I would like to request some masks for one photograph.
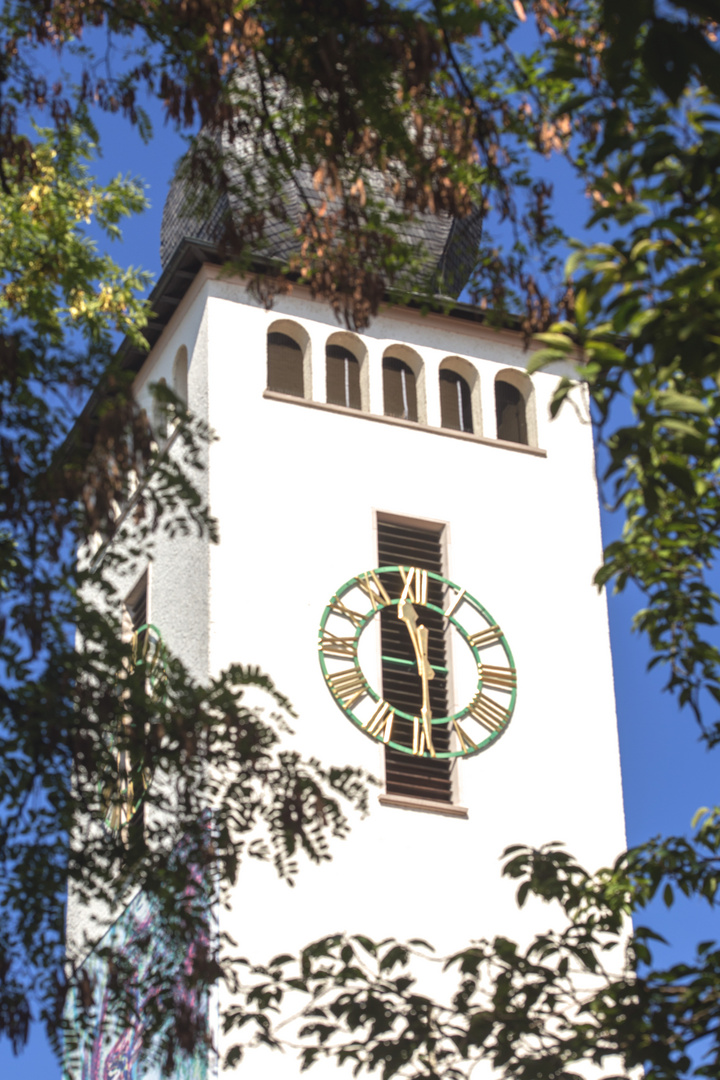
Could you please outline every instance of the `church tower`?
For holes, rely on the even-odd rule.
[[[418,305],[387,302],[365,333],[349,333],[300,284],[266,311],[240,279],[223,276],[209,230],[186,236],[172,192],[163,225],[164,271],[153,296],[152,350],[136,359],[135,393],[150,412],[152,385],[164,379],[215,432],[204,482],[221,537],[217,546],[193,538],[160,541],[154,560],[128,594],[200,680],[237,661],[259,665],[291,701],[298,715],[290,747],[327,764],[359,764],[379,779],[367,818],[356,820],[326,866],[304,866],[292,891],[263,863],[243,866],[231,911],[219,911],[219,926],[258,962],[334,931],[428,939],[441,954],[477,938],[501,933],[521,940],[546,927],[548,914],[540,905],[517,910],[512,883],[500,877],[500,855],[511,844],[563,841],[587,866],[606,864],[625,847],[621,781],[606,603],[591,582],[602,553],[592,433],[582,394],[551,423],[548,406],[560,372],[527,375],[521,335],[515,328],[490,329],[479,310],[463,303],[422,313]],[[273,1080],[298,1075],[298,1062],[276,1054],[261,1067]],[[438,259],[457,260],[451,227],[435,242]]]

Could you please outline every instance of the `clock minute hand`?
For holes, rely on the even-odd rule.
[[[417,614],[413,606],[408,602],[402,602],[398,608],[398,618],[406,623],[416,655],[416,659],[421,676],[424,668],[428,680],[434,679],[435,674],[429,662],[427,650],[428,646],[428,629],[417,622]]]
[[[431,712],[430,708],[428,683],[429,679],[434,678],[434,672],[429,662],[428,655],[428,629],[420,624],[417,628],[417,638],[422,654],[423,661],[421,674],[423,697],[423,703],[421,713],[427,746],[432,758],[436,756],[432,738]]]
[[[421,712],[424,733],[428,749],[432,757],[436,756],[432,739],[431,716],[428,681],[434,677],[434,672],[429,662],[428,655],[428,631],[426,627],[417,623],[417,615],[413,606],[409,602],[405,601],[398,606],[398,618],[404,622],[408,630],[412,642],[421,679],[423,700]]]

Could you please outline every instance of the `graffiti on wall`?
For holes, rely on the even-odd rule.
[[[163,1035],[176,1045],[171,1069],[174,1080],[209,1080],[211,1053],[208,1041],[208,996],[193,989],[190,975],[200,952],[207,952],[207,939],[179,950],[166,930],[157,905],[141,892],[133,899],[82,964],[78,984],[68,996],[65,1011],[66,1044],[64,1080],[160,1080]],[[201,1033],[194,1047],[182,1044],[189,1031]],[[158,1032],[143,1050],[149,1028]],[[163,1027],[161,1012],[170,1014]],[[122,993],[117,992],[121,981]]]

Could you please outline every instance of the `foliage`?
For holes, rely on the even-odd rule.
[[[112,909],[140,885],[155,897],[180,943],[208,935],[202,907],[174,903],[193,884],[171,850],[182,836],[219,890],[232,885],[242,856],[272,858],[282,876],[293,877],[296,851],[327,859],[327,838],[347,830],[340,799],[364,806],[362,777],[280,751],[281,719],[267,722],[242,694],[246,685],[264,688],[282,717],[289,705],[259,672],[236,667],[200,689],[176,659],[169,660],[165,694],[148,695],[120,629],[112,581],[123,551],[145,550],[160,526],[214,532],[198,488],[208,433],[168,394],[164,404],[178,424],[172,445],[159,446],[148,419],[132,402],[128,375],[112,357],[112,331],[138,338],[148,314],[137,298],[146,281],[96,252],[84,228],[90,217],[112,238],[125,214],[142,208],[141,190],[129,180],[98,186],[84,169],[92,147],[91,106],[122,112],[149,135],[139,96],[147,88],[164,102],[169,118],[192,133],[203,125],[184,167],[246,205],[242,219],[228,218],[221,241],[237,266],[248,269],[271,220],[289,221],[285,184],[304,205],[295,255],[255,279],[267,300],[300,277],[350,325],[364,326],[390,288],[407,289],[421,253],[396,239],[396,228],[428,213],[479,214],[484,227],[472,293],[494,319],[520,308],[522,329],[543,332],[534,366],[573,358],[589,384],[627,529],[609,549],[597,580],[638,583],[649,599],[637,622],[670,670],[669,687],[694,709],[710,745],[720,738],[720,724],[706,718],[704,692],[720,702],[714,592],[707,577],[718,537],[717,440],[717,29],[712,1],[551,0],[397,4],[384,0],[321,4],[61,0],[9,0],[0,13],[1,425],[0,440],[4,520],[0,551],[5,626],[0,753],[1,858],[0,1030],[21,1046],[34,1004],[55,1035],[69,985],[83,993],[82,974],[64,964],[62,897],[67,879],[76,897]],[[641,1065],[651,1078],[717,1074],[718,950],[702,943],[693,961],[665,971],[653,968],[650,930],[628,931],[627,917],[659,892],[669,904],[675,889],[717,903],[718,816],[710,813],[692,842],[671,838],[625,854],[613,868],[591,876],[561,849],[512,850],[506,872],[519,880],[519,902],[533,895],[559,906],[568,923],[522,948],[504,939],[474,944],[447,963],[460,982],[443,1003],[422,996],[407,965],[422,945],[332,938],[258,969],[200,954],[187,977],[197,986],[223,977],[239,997],[226,1022],[274,1045],[271,1015],[289,992],[308,995],[304,1063],[329,1055],[387,1076],[463,1076],[481,1056],[516,1077],[573,1077],[587,1060],[624,1075]],[[548,187],[531,160],[560,152],[588,186],[592,226],[605,230],[607,242],[578,249],[563,278]],[[146,794],[148,829],[110,833],[95,826],[113,789],[118,748],[164,779]],[[168,1069],[185,1021],[160,971],[154,1029],[162,1031]],[[44,48],[75,67],[50,85],[35,61]],[[105,558],[76,563],[75,551],[99,534]],[[213,798],[216,824],[208,846],[203,791]],[[622,397],[633,417],[617,428],[614,408]],[[92,407],[75,423],[80,402],[99,385]],[[690,1053],[700,1042],[711,1054],[701,1067]],[[263,160],[262,184],[242,162]],[[236,771],[212,770],[232,757]]]
[[[113,331],[139,342],[149,313],[137,297],[147,280],[96,252],[85,227],[92,222],[111,240],[124,216],[143,207],[141,188],[129,180],[99,186],[84,169],[95,139],[90,110],[120,111],[148,137],[150,124],[139,103],[146,88],[163,100],[169,118],[191,132],[204,126],[187,165],[229,193],[238,181],[238,147],[265,160],[265,185],[245,190],[246,218],[226,222],[225,244],[247,266],[249,243],[262,252],[265,207],[283,219],[282,186],[289,177],[306,203],[297,256],[257,281],[267,295],[290,287],[297,273],[354,325],[363,325],[391,285],[403,285],[418,258],[412,244],[396,242],[395,226],[420,214],[485,212],[495,190],[502,215],[511,213],[512,185],[529,186],[521,155],[531,122],[507,111],[496,59],[486,66],[486,103],[474,110],[465,87],[468,36],[482,29],[495,41],[511,32],[516,19],[499,4],[483,10],[472,3],[413,9],[379,0],[358,0],[331,11],[322,5],[192,3],[9,0],[0,13],[0,184],[4,230],[0,300],[3,506],[2,567],[4,625],[0,787],[3,937],[0,964],[0,1029],[20,1047],[34,1006],[56,1040],[65,994],[75,985],[82,994],[82,974],[64,961],[64,884],[98,916],[96,933],[138,885],[155,895],[181,942],[203,930],[172,898],[184,892],[183,870],[170,856],[179,837],[202,853],[202,799],[215,799],[212,863],[220,892],[232,883],[243,854],[272,858],[283,875],[291,878],[299,850],[316,860],[327,857],[326,838],[347,828],[338,797],[363,807],[365,791],[355,770],[330,770],[278,750],[277,726],[243,703],[241,684],[260,685],[285,708],[269,680],[237,667],[201,691],[176,659],[168,663],[164,695],[148,695],[119,625],[118,576],[140,552],[147,558],[158,528],[215,533],[199,488],[208,433],[168,391],[158,390],[176,433],[165,446],[131,398],[131,376],[112,355]],[[143,801],[149,828],[104,832],[99,826],[108,800],[122,809],[123,788],[114,784],[119,754],[156,778]],[[220,785],[211,768],[232,754],[242,765]],[[165,1044],[171,1046],[178,1020],[169,997]],[[218,974],[211,961],[188,976],[207,984]],[[45,76],[39,58],[51,54],[53,76]]]
[[[718,158],[720,143],[715,27],[701,17],[707,9],[689,5],[687,18],[639,17],[643,5],[624,15],[608,4],[609,25],[618,30],[598,56],[597,46],[558,46],[555,62],[576,89],[566,108],[596,133],[577,152],[595,206],[589,224],[602,226],[609,239],[578,249],[568,263],[576,296],[573,320],[560,320],[538,337],[544,347],[533,359],[531,368],[579,355],[578,373],[588,382],[608,457],[606,479],[614,481],[614,500],[625,512],[623,537],[608,547],[597,583],[637,584],[648,599],[635,625],[647,634],[657,662],[669,665],[668,688],[692,708],[710,747],[720,739],[720,721],[714,718],[720,698],[720,654],[712,636],[718,599],[708,573],[717,552],[719,530],[717,416],[720,409],[716,279],[718,272]],[[585,23],[574,36],[591,35],[598,42],[598,27]],[[559,389],[553,409],[560,409],[569,384],[565,380]],[[620,399],[627,403],[629,414],[613,410]],[[636,48],[630,53],[626,43],[636,34]],[[592,100],[587,95],[583,80],[593,85]],[[664,67],[657,56],[670,56]]]
[[[92,221],[112,239],[122,219],[145,205],[140,185],[120,178],[100,186],[87,171],[92,131],[81,109],[72,123],[22,139],[22,164],[5,161],[1,199],[3,271],[0,288],[3,531],[0,570],[3,618],[0,742],[0,902],[3,930],[0,945],[0,1028],[18,1050],[25,1041],[33,1008],[58,1043],[65,994],[76,984],[88,1011],[77,951],[66,961],[64,900],[67,890],[89,913],[85,945],[95,944],[112,917],[140,887],[163,914],[163,926],[179,947],[207,936],[207,905],[177,904],[192,885],[192,867],[203,869],[205,886],[223,897],[245,856],[272,860],[282,878],[292,882],[301,853],[316,862],[329,858],[328,838],[347,831],[341,800],[363,808],[367,791],[357,770],[328,768],[279,746],[292,710],[267,677],[253,668],[232,667],[201,689],[177,659],[170,658],[163,674],[163,694],[149,693],[144,671],[135,667],[131,642],[121,632],[117,579],[141,550],[146,560],[158,528],[215,534],[197,486],[209,433],[165,390],[174,436],[159,446],[147,415],[133,403],[129,376],[112,357],[114,331],[141,342],[148,308],[138,295],[147,278],[99,253],[84,227]],[[167,1068],[193,1029],[173,981],[159,968],[149,1033],[162,1029]],[[118,759],[124,754],[155,779],[143,799],[145,826],[110,831],[101,824],[112,806],[124,808],[125,786],[118,782]],[[187,984],[208,985],[218,972],[212,954],[195,950],[193,964],[183,969]],[[246,688],[264,692],[272,712],[245,703]],[[93,391],[97,408],[76,421],[80,403]],[[179,841],[196,853],[192,865],[173,856]],[[209,844],[204,810],[215,808]],[[119,986],[118,1009],[131,1008]]]
[[[279,221],[297,232],[293,253],[264,268],[254,285],[264,300],[289,289],[298,276],[353,326],[364,327],[389,288],[407,291],[422,260],[415,232],[401,230],[422,215],[477,216],[483,223],[477,291],[491,310],[521,296],[527,332],[545,324],[551,311],[529,259],[539,253],[540,278],[563,291],[559,262],[549,249],[557,236],[548,213],[549,186],[528,170],[527,147],[551,145],[541,69],[529,58],[521,68],[505,46],[518,23],[511,4],[437,0],[410,5],[384,0],[351,0],[341,5],[202,1],[192,3],[124,0],[115,3],[11,0],[0,15],[0,35],[5,34],[6,80],[12,91],[0,103],[5,128],[15,130],[19,113],[46,104],[60,123],[74,107],[66,78],[51,87],[37,76],[33,60],[40,45],[59,47],[80,69],[81,102],[121,112],[147,133],[150,123],[139,102],[144,89],[161,99],[168,118],[193,134],[200,124],[203,136],[194,141],[185,168],[206,189],[213,204],[223,192],[242,211],[226,217],[220,241],[231,261],[245,270],[268,248],[266,232]],[[492,220],[511,223],[516,238],[506,258],[487,228]],[[103,65],[97,64],[99,34],[107,35]],[[290,211],[295,201],[303,208],[297,222]],[[532,106],[527,97],[534,87],[541,90]],[[198,216],[208,210],[207,202],[194,208]]]
[[[460,1079],[482,1060],[516,1079],[578,1077],[582,1063],[592,1062],[605,1076],[626,1075],[639,1068],[653,1080],[672,1080],[681,1075],[717,1076],[720,1059],[717,974],[720,952],[714,942],[700,942],[695,958],[665,970],[652,968],[652,946],[658,935],[639,925],[629,937],[627,915],[644,907],[663,886],[668,903],[673,889],[717,903],[720,814],[705,814],[692,841],[670,837],[623,855],[612,868],[591,875],[556,844],[539,849],[509,848],[505,874],[519,881],[518,899],[521,906],[530,893],[560,908],[564,928],[538,935],[524,948],[505,938],[478,941],[442,962],[449,986],[441,999],[430,997],[419,988],[417,969],[435,961],[424,942],[372,941],[362,936],[332,936],[309,945],[297,959],[280,955],[267,966],[239,972],[245,983],[242,1003],[227,1013],[226,1028],[244,1027],[244,1038],[279,1046],[263,1021],[253,1033],[253,1022],[281,1009],[287,994],[296,1010],[298,995],[308,998],[298,1033],[305,1067],[322,1058],[352,1063],[355,1075],[378,1070],[385,1076]],[[697,1063],[696,1047],[703,1049],[703,1065]]]
[[[717,152],[718,112],[716,4],[553,4],[540,1],[531,6],[545,41],[542,75],[526,61],[528,89],[554,103],[543,132],[548,144],[564,152],[587,186],[592,208],[588,225],[607,234],[605,242],[579,246],[567,269],[570,280],[565,313],[536,338],[542,347],[531,360],[530,370],[571,359],[588,385],[625,526],[622,538],[609,546],[597,582],[637,583],[648,599],[635,624],[648,635],[656,663],[669,664],[668,688],[691,707],[711,748],[720,738],[715,596],[710,575],[718,542],[717,437]],[[622,856],[613,868],[590,874],[560,848],[509,850],[505,873],[519,880],[518,902],[537,896],[561,908],[565,928],[538,936],[525,948],[503,938],[475,943],[444,963],[458,978],[441,1001],[421,993],[421,945],[331,937],[306,948],[297,961],[285,956],[248,972],[242,1003],[226,1019],[230,1031],[276,1010],[283,1016],[286,994],[296,1012],[298,994],[308,995],[296,1036],[305,1065],[327,1056],[361,1071],[412,1077],[466,1076],[480,1059],[515,1077],[577,1077],[591,1062],[606,1076],[641,1070],[652,1079],[717,1075],[720,1062],[718,1019],[718,948],[714,942],[699,942],[695,956],[665,969],[654,962],[652,929],[628,924],[657,895],[669,906],[677,893],[718,905],[718,812],[705,812],[694,839],[661,838]],[[261,1022],[255,1040],[293,1039]],[[563,406],[571,383],[562,380],[552,410]],[[630,419],[617,409],[622,401],[629,405]],[[507,279],[500,271],[500,302]]]

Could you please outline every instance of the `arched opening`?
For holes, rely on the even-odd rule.
[[[175,394],[183,404],[188,405],[189,401],[188,396],[188,357],[187,348],[183,345],[178,350],[173,364],[172,387]]]
[[[417,386],[415,373],[410,365],[406,361],[391,355],[386,355],[383,359],[383,381],[384,411],[385,415],[418,422],[418,415]]]
[[[439,371],[440,392],[441,422],[442,427],[469,433],[474,431],[472,412],[471,390],[467,380],[457,372],[448,368]]]
[[[328,403],[355,409],[361,409],[360,370],[360,364],[358,359],[350,349],[340,344],[327,344],[326,349],[326,399]]]
[[[285,333],[272,331],[267,334],[267,365],[268,369],[267,388],[272,391],[299,397],[304,397],[304,364],[303,349],[294,339]]]
[[[497,438],[502,440],[529,445],[525,394],[517,387],[499,376],[495,382],[495,393],[497,428]]]

